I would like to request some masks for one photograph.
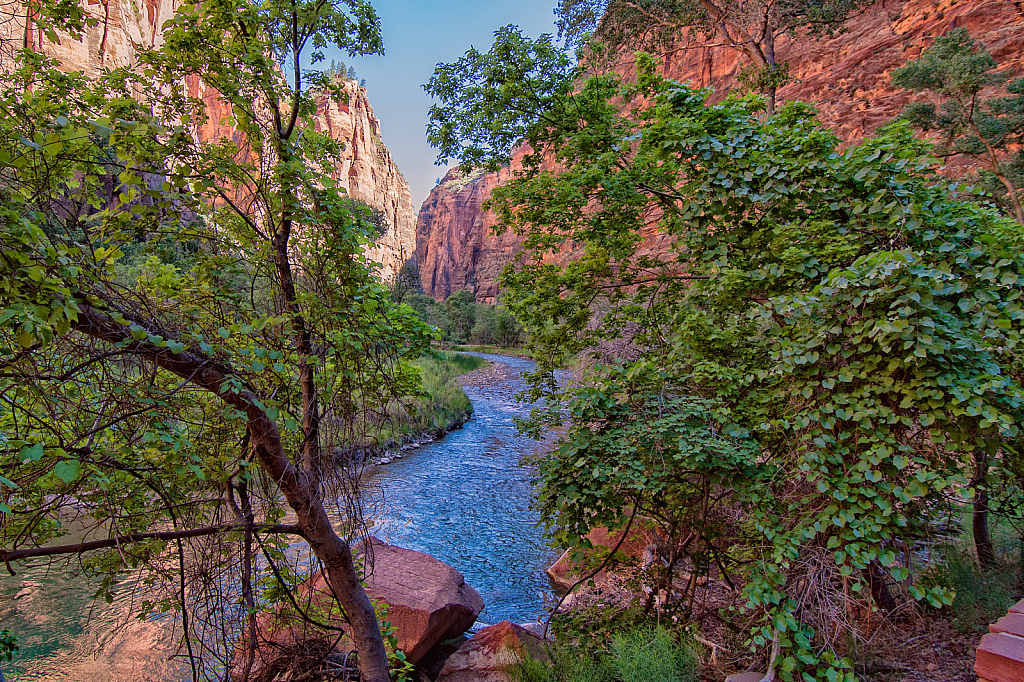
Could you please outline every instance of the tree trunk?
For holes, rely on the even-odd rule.
[[[974,505],[972,527],[978,559],[981,568],[988,570],[995,566],[996,558],[993,544],[989,533],[988,518],[988,494],[983,492],[978,495]]]
[[[306,474],[296,467],[284,453],[280,433],[275,422],[268,417],[262,404],[254,394],[231,381],[231,369],[213,358],[188,350],[176,354],[169,349],[133,339],[127,326],[116,322],[106,314],[84,302],[79,302],[80,311],[74,325],[76,330],[88,336],[114,344],[123,344],[139,358],[148,360],[194,385],[208,391],[247,415],[252,452],[262,467],[275,482],[297,517],[297,524],[312,550],[324,565],[333,591],[351,624],[353,640],[357,648],[362,682],[389,682],[387,654],[372,605],[361,584],[348,544],[336,534],[324,508],[317,489]]]
[[[989,496],[984,488],[987,471],[987,454],[982,451],[976,451],[974,455],[975,471],[971,484],[975,489],[976,496],[973,511],[972,528],[979,565],[986,570],[991,569],[995,564],[995,553],[989,530]]]
[[[875,603],[882,612],[888,614],[892,612],[896,609],[897,605],[895,600],[888,588],[883,569],[876,561],[872,561],[863,571],[864,576],[868,582],[872,598]]]

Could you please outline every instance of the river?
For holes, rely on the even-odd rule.
[[[459,570],[487,604],[474,629],[506,619],[521,623],[537,620],[551,594],[545,571],[556,557],[536,526],[538,515],[530,509],[530,471],[520,464],[521,457],[545,446],[518,434],[514,419],[527,415],[529,407],[517,402],[514,395],[525,387],[518,374],[534,365],[531,361],[505,356],[477,354],[512,371],[487,386],[467,385],[464,389],[474,406],[474,417],[461,428],[436,441],[405,452],[401,457],[367,475],[367,507],[377,536],[390,543],[431,554]],[[0,628],[15,631],[22,649],[11,664],[0,663],[8,682],[46,680],[130,682],[183,679],[179,667],[166,661],[175,648],[169,625],[158,621],[125,620],[138,596],[127,586],[110,605],[90,600],[95,585],[41,565],[24,567],[16,577],[0,577]]]

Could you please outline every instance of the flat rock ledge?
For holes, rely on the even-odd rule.
[[[980,682],[1024,682],[1024,599],[1009,609],[1008,614],[989,626],[990,633],[983,636],[976,653],[975,671]]]

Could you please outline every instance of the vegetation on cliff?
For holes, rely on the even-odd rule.
[[[902,115],[918,128],[939,137],[933,151],[942,158],[965,157],[980,161],[982,169],[976,178],[983,189],[993,193],[996,201],[1023,225],[1024,221],[1021,193],[1024,189],[1024,76],[1010,81],[1008,73],[997,71],[996,60],[963,28],[958,28],[936,39],[920,58],[895,71],[891,77],[895,85],[931,95],[932,100],[913,103]],[[1005,85],[1005,90],[994,96],[983,96],[983,92]]]
[[[896,614],[918,600],[940,608],[954,597],[943,585],[921,580],[914,549],[943,515],[970,507],[979,495],[999,497],[1003,514],[1019,509],[1022,479],[1013,464],[1021,443],[1024,396],[1020,355],[1023,227],[992,209],[960,201],[935,171],[928,149],[901,123],[842,152],[835,135],[817,125],[810,106],[790,102],[769,116],[760,97],[734,97],[708,107],[705,93],[659,77],[653,59],[639,54],[637,79],[589,72],[566,57],[547,36],[533,42],[506,28],[488,55],[472,51],[457,64],[439,66],[429,87],[440,100],[433,112],[433,138],[444,155],[493,168],[505,162],[519,133],[531,151],[489,202],[503,229],[516,231],[528,251],[504,273],[508,306],[527,327],[540,364],[534,389],[551,403],[534,414],[534,428],[570,422],[556,453],[539,459],[539,506],[553,538],[568,548],[586,549],[592,529],[648,527],[658,556],[646,569],[647,608],[668,609],[681,620],[701,622],[708,575],[739,590],[730,626],[748,628],[746,642],[781,679],[853,679],[853,656],[864,625],[850,613]],[[563,394],[550,374],[565,356],[612,342],[627,342],[630,352]],[[659,258],[637,253],[653,226],[673,245]],[[570,239],[580,254],[562,267],[554,257]]]

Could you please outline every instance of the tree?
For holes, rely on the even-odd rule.
[[[563,89],[550,84],[564,77],[564,62],[554,57],[547,38],[533,43],[512,34],[487,55],[474,54],[434,74],[444,85],[438,139],[472,164],[507,158],[506,132],[519,129],[531,153],[489,200],[500,230],[512,230],[524,240],[525,252],[502,275],[510,310],[526,325],[538,363],[533,392],[550,400],[534,416],[536,426],[568,423],[557,450],[537,463],[541,474],[538,503],[551,533],[564,547],[584,547],[586,532],[599,525],[622,529],[638,515],[661,526],[666,563],[741,582],[745,607],[758,617],[750,642],[769,651],[771,673],[785,679],[854,679],[843,643],[858,632],[841,616],[863,593],[882,612],[898,605],[888,585],[908,580],[910,543],[928,532],[928,511],[937,505],[969,503],[974,452],[994,453],[1020,435],[1024,398],[1019,369],[1024,262],[1017,247],[1021,228],[988,209],[955,201],[935,178],[923,146],[904,124],[842,152],[834,134],[817,125],[811,107],[791,102],[767,118],[760,97],[734,97],[707,107],[707,94],[661,78],[651,57],[639,55],[636,83],[605,73]],[[561,389],[551,372],[566,357],[622,341],[630,348],[613,366],[597,366],[580,386]],[[950,602],[945,591],[908,585],[911,595],[937,605]],[[485,114],[497,108],[510,113],[494,133]],[[519,65],[500,65],[501,52],[526,56]],[[534,71],[519,82],[498,77],[503,73]]]
[[[303,537],[342,609],[348,634],[358,651],[362,680],[382,682],[389,678],[386,649],[348,542],[363,535],[355,451],[373,437],[391,402],[415,390],[416,374],[406,363],[428,347],[430,335],[408,307],[394,305],[362,252],[376,229],[365,212],[317,170],[338,164],[339,143],[314,131],[315,98],[334,87],[326,75],[302,70],[303,52],[333,43],[353,54],[380,50],[379,25],[371,6],[360,1],[257,3],[211,1],[182,6],[165,28],[163,47],[143,55],[145,78],[124,70],[106,73],[93,84],[26,50],[20,69],[4,74],[0,105],[0,173],[3,289],[0,293],[0,419],[3,441],[0,552],[8,568],[19,558],[85,553],[86,570],[106,577],[99,592],[109,595],[119,576],[145,563],[161,577],[173,559],[172,587],[142,608],[180,611],[184,645],[196,680],[206,662],[199,652],[230,657],[217,643],[246,641],[243,676],[253,663],[256,615],[301,578],[289,566],[281,533]],[[230,113],[238,139],[201,139],[204,102],[188,95],[197,82],[214,92]],[[91,538],[85,544],[53,545],[71,517],[88,520]],[[221,616],[216,637],[198,630],[204,615]],[[62,3],[50,8],[55,25],[73,29]]]
[[[476,321],[476,311],[473,291],[462,289],[451,293],[444,303],[444,307],[446,322],[445,332],[447,337],[459,343],[466,342],[469,333]]]
[[[790,80],[788,64],[776,53],[777,39],[786,34],[794,36],[802,32],[814,37],[831,36],[842,30],[848,16],[865,4],[864,0],[644,0],[561,0],[557,9],[559,34],[570,44],[584,44],[591,40],[605,42],[617,53],[624,49],[648,49],[655,45],[670,46],[687,32],[700,37],[707,46],[737,50],[749,60],[749,67],[741,75],[741,80],[753,89],[767,96],[769,115],[775,111],[775,91]]]
[[[1018,222],[1024,223],[1024,209],[1021,202],[1021,187],[1024,175],[1024,77],[1009,81],[1008,74],[996,71],[997,63],[979,42],[971,38],[967,30],[961,26],[941,36],[917,59],[892,72],[892,83],[898,87],[929,94],[930,101],[913,103],[904,110],[903,116],[916,127],[940,136],[934,152],[941,157],[963,155],[981,162],[986,171],[1002,185],[1001,196]],[[1004,85],[1007,94],[983,97],[985,90]]]

